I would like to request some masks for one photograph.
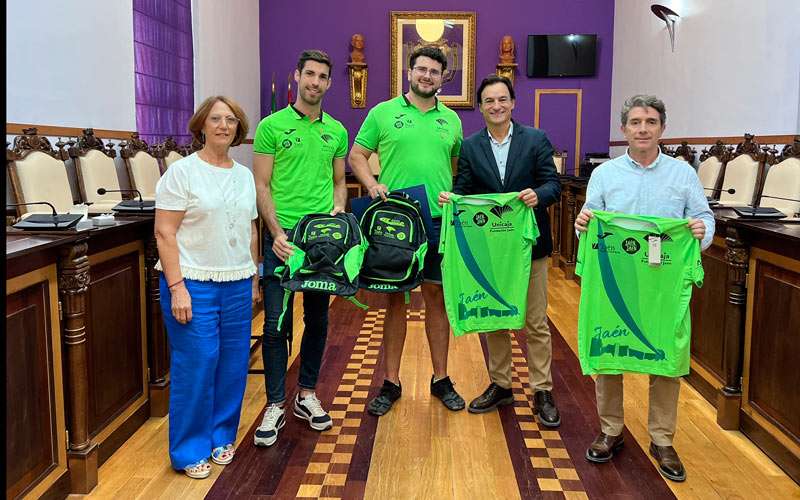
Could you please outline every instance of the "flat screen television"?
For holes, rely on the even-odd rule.
[[[527,50],[527,77],[563,77],[594,76],[596,72],[596,50],[597,34],[567,34],[565,35],[529,35]]]

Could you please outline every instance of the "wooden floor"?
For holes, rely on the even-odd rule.
[[[525,402],[512,411],[474,416],[465,411],[452,414],[431,398],[428,389],[431,365],[421,321],[410,321],[402,368],[403,396],[394,409],[382,419],[362,418],[367,385],[379,383],[376,363],[383,313],[377,308],[365,313],[337,300],[334,312],[344,315],[353,335],[330,348],[325,362],[342,368],[336,375],[323,371],[323,376],[335,377],[336,382],[317,389],[337,423],[335,435],[318,434],[300,427],[291,416],[276,445],[266,451],[278,464],[285,458],[283,474],[259,480],[274,485],[274,497],[317,496],[329,492],[345,478],[354,483],[339,491],[344,498],[528,498],[526,491],[544,490],[536,496],[551,498],[586,498],[587,494],[579,491],[554,494],[546,489],[556,479],[542,480],[528,490],[519,481],[519,456],[524,452],[509,435],[508,418],[524,417]],[[664,481],[647,469],[657,487],[680,498],[800,498],[800,488],[740,432],[723,431],[716,425],[714,410],[694,389],[683,383],[679,405],[679,425],[674,443],[687,469],[688,479],[684,484]],[[215,465],[210,479],[195,481],[171,470],[167,454],[168,418],[151,419],[99,469],[99,483],[89,498],[198,498],[237,497],[235,485],[243,479]],[[487,378],[479,335],[467,335],[451,342],[449,371],[464,399],[470,399],[485,389]],[[550,272],[548,316],[571,350],[575,353],[579,287],[556,270]],[[265,400],[263,375],[249,375],[238,438],[242,445],[236,459],[243,471],[256,456],[250,430],[263,411]],[[626,395],[625,404],[627,429],[643,449],[647,450],[647,378],[633,375],[625,378]],[[574,410],[562,409],[561,436],[565,442],[580,433],[581,441],[598,430],[595,407],[580,408],[589,425],[565,417]],[[572,450],[552,476],[567,485],[576,469],[585,481],[594,470],[579,453],[588,442]],[[556,401],[566,406],[575,398],[555,392]],[[586,388],[587,380],[563,380],[559,383]],[[612,497],[620,491],[598,494],[594,488],[590,498]],[[557,438],[557,433],[541,433],[543,442]],[[642,452],[629,445],[626,450],[630,457]],[[254,320],[254,331],[260,332],[262,317]],[[624,497],[652,497],[652,493],[642,492]],[[520,386],[517,399],[527,397]],[[559,460],[539,457],[539,463]],[[294,331],[302,331],[299,320]],[[534,452],[530,463],[538,463]]]

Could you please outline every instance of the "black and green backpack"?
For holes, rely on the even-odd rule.
[[[361,230],[368,244],[359,276],[360,288],[381,293],[407,292],[417,287],[423,280],[422,272],[428,245],[419,202],[401,192],[390,192],[385,201],[378,197],[370,203],[361,218]]]
[[[322,292],[346,297],[354,295],[359,290],[359,272],[366,247],[366,242],[354,215],[347,213],[341,213],[334,216],[326,214],[310,214],[303,217],[297,224],[293,232],[291,241],[295,250],[283,266],[278,267],[274,272],[280,277],[281,285],[291,292],[303,291]]]

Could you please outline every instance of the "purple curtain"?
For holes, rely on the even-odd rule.
[[[191,143],[191,136],[188,130],[188,122],[193,113],[194,102],[193,93],[193,60],[191,0],[133,0],[136,117],[137,129],[141,138],[151,145],[164,140],[172,135],[179,144]]]

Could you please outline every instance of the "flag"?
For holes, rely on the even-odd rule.
[[[271,93],[271,102],[270,113],[273,113],[277,111],[277,100],[275,80],[275,73],[272,74]]]
[[[290,72],[287,78],[288,83],[287,88],[287,103],[291,105],[294,101],[294,97],[292,89],[292,72]]]

